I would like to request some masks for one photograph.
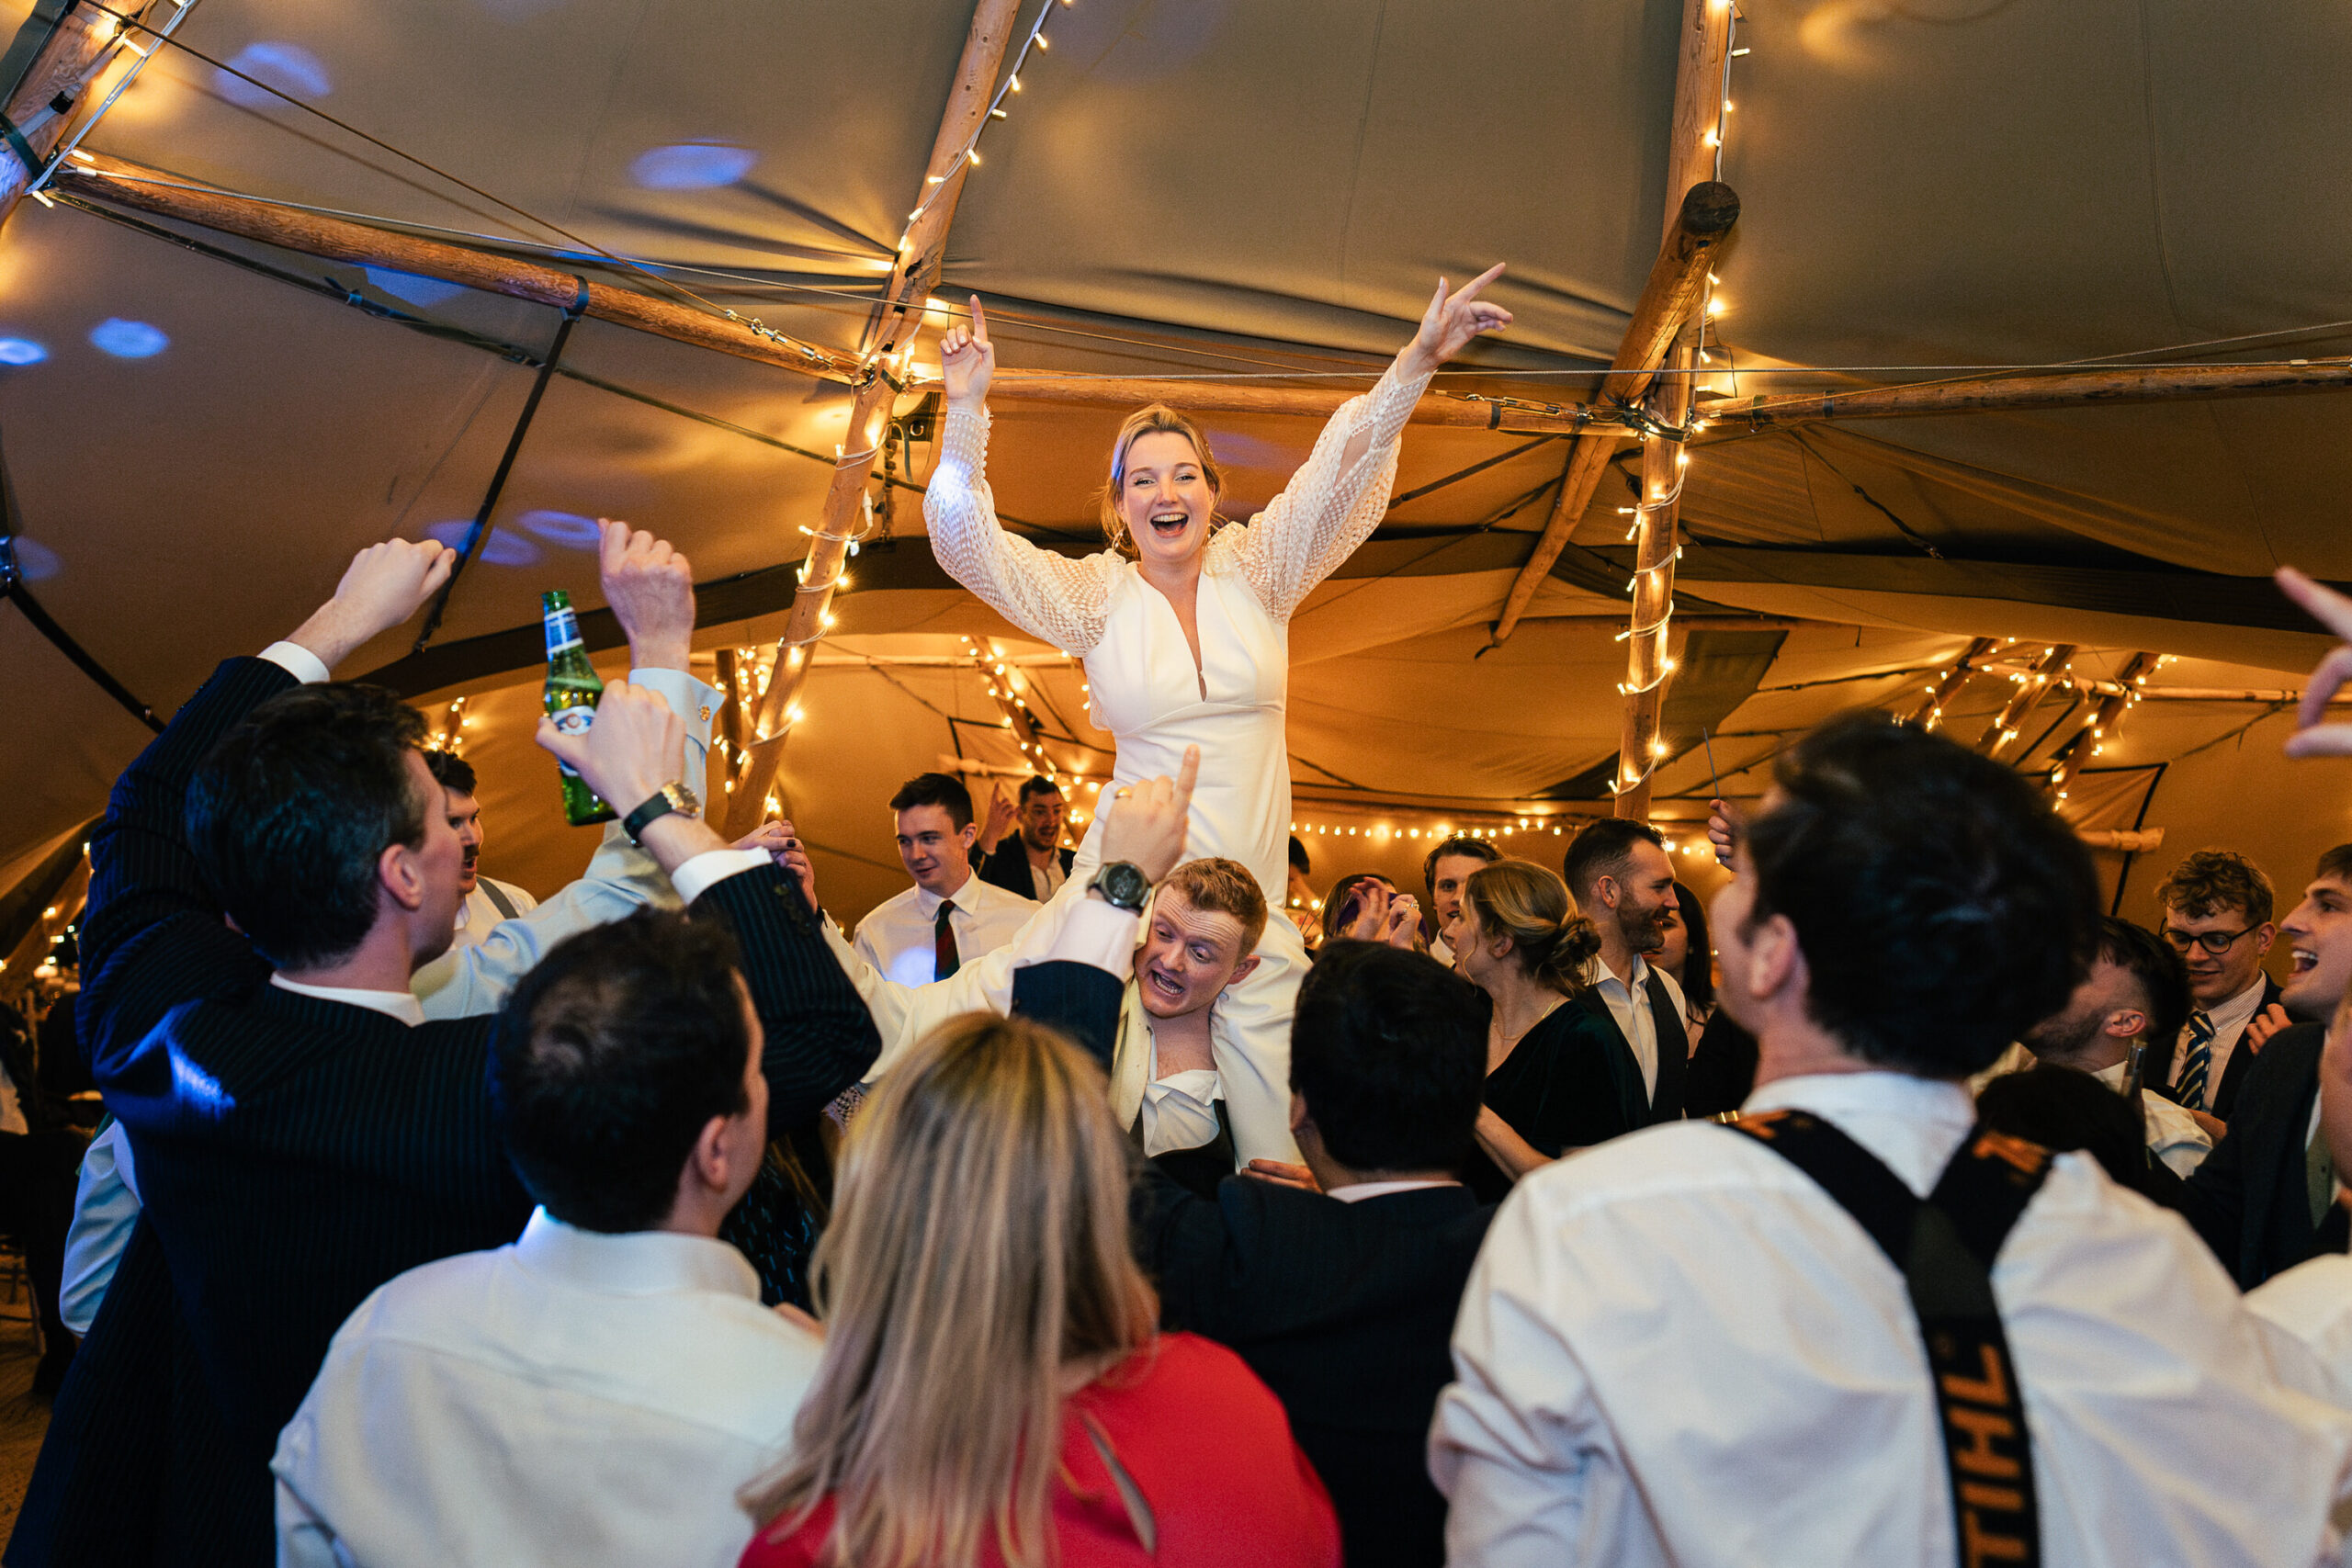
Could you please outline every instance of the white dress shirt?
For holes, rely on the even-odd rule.
[[[64,1251],[60,1303],[62,1321],[76,1336],[86,1337],[141,1210],[128,1136],[119,1122],[109,1120],[85,1150],[77,1179],[76,1204]]]
[[[2210,1048],[2204,1104],[2194,1108],[2210,1111],[2231,1057],[2245,1028],[2258,1010],[2267,978],[2258,972],[2251,986],[2206,1011],[2215,1031]],[[2167,1085],[2178,1086],[2191,1043],[2190,1026],[2185,1022],[2176,1043]]]
[[[780,1457],[820,1355],[822,1343],[761,1305],[756,1272],[734,1247],[712,1238],[663,1232],[602,1234],[571,1228],[538,1210],[514,1245],[431,1262],[395,1278],[366,1299],[336,1334],[311,1389],[280,1437],[274,1461],[280,1568],[439,1568],[443,1565],[674,1564],[686,1568],[732,1568],[752,1532],[734,1494]]]
[[[1646,987],[1653,969],[1640,954],[1635,955],[1629,979],[1620,980],[1597,955],[1588,960],[1584,976],[1601,998],[1642,1068],[1645,1101],[1655,1098],[1659,1062],[1657,1021],[1650,1006]],[[1656,971],[1668,991],[1675,1018],[1679,1019],[1689,1011],[1681,989],[1670,974]],[[1686,1037],[1679,1045],[1687,1056],[1690,1043]]]
[[[478,874],[476,886],[468,893],[458,908],[452,944],[452,950],[478,945],[499,924],[510,918],[497,907],[485,887],[494,883],[514,907],[516,917],[530,912],[538,907],[537,899],[519,886]]]
[[[1758,1564],[1951,1565],[1958,1560],[1945,1453],[1918,1325],[1901,1274],[1857,1223],[1793,1164],[1736,1130],[1679,1122],[1636,1132],[1524,1177],[1501,1206],[1470,1280],[1452,1342],[1457,1378],[1441,1398],[1430,1437],[1431,1476],[1449,1498],[1448,1561],[1455,1568],[1752,1568]],[[2230,1279],[2181,1220],[2112,1185],[2086,1155],[2061,1156],[1999,1254],[1991,1279],[2030,1416],[2044,1562],[2054,1568],[2239,1563],[2309,1568],[2335,1551],[2327,1514],[2352,1470],[2352,1416],[2282,1386]],[[1835,1124],[1924,1195],[1973,1125],[1973,1107],[1962,1084],[1867,1072],[1781,1079],[1757,1090],[1747,1108],[1801,1107]]]
[[[861,957],[882,976],[897,983],[912,986],[932,983],[936,976],[936,919],[942,897],[916,886],[878,905],[857,925],[854,945]],[[950,919],[961,963],[967,963],[1007,943],[1039,912],[1038,904],[971,875],[945,899],[956,908]]]

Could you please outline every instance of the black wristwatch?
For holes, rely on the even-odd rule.
[[[692,817],[700,815],[701,805],[695,794],[681,782],[673,781],[634,809],[622,821],[622,828],[633,842],[641,843],[641,836],[646,828],[663,816],[675,812]]]
[[[1151,881],[1140,868],[1131,863],[1120,862],[1102,865],[1089,886],[1091,891],[1099,891],[1107,902],[1114,908],[1130,912],[1139,912],[1151,890]]]

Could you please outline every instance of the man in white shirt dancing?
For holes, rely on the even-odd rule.
[[[935,773],[922,774],[903,784],[891,800],[897,846],[915,886],[876,907],[857,926],[854,945],[859,956],[888,978],[910,987],[949,978],[966,963],[1009,942],[1037,912],[1037,903],[987,883],[974,874],[970,859],[978,832],[968,789],[959,779]]]
[[[1725,1008],[1760,1040],[1758,1083],[1739,1128],[1690,1122],[1637,1132],[1524,1179],[1499,1212],[1467,1291],[1453,1340],[1456,1375],[1432,1423],[1431,1473],[1449,1498],[1448,1560],[1459,1568],[2032,1562],[2113,1566],[2186,1562],[2312,1565],[2335,1551],[2327,1514],[2352,1466],[2352,1416],[2281,1387],[2230,1280],[2179,1221],[2110,1184],[2092,1159],[1973,1132],[1965,1078],[2069,998],[2098,941],[2098,882],[2082,845],[2025,779],[1939,737],[1863,714],[1823,727],[1784,754],[1713,910]]]

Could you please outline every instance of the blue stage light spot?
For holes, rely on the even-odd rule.
[[[551,510],[535,510],[523,513],[516,521],[521,527],[553,544],[572,548],[594,548],[601,539],[599,526],[594,519],[578,514]]]
[[[731,185],[744,177],[758,162],[760,154],[750,149],[722,143],[695,141],[656,147],[638,156],[629,166],[632,178],[644,189],[678,190],[713,188]]]
[[[322,61],[312,52],[297,44],[280,40],[261,40],[248,45],[228,60],[230,68],[279,91],[299,97],[322,97],[332,93],[331,79]],[[224,70],[214,71],[215,87],[230,102],[250,108],[263,109],[281,106],[277,96]]]
[[[92,344],[111,356],[126,359],[144,359],[160,354],[170,346],[170,339],[163,330],[147,322],[121,318],[108,318],[91,330],[88,339]]]
[[[40,582],[54,577],[62,570],[62,561],[53,550],[35,540],[17,535],[11,541],[11,547],[22,575],[28,581]]]
[[[540,559],[541,552],[531,542],[507,532],[492,530],[475,557],[478,563],[494,566],[515,567],[533,565]],[[453,520],[431,525],[424,531],[427,536],[458,550],[463,550],[471,520]]]
[[[0,365],[23,366],[40,363],[48,357],[48,350],[42,344],[29,339],[12,337],[0,338]]]
[[[465,286],[382,268],[370,266],[363,269],[369,281],[380,291],[422,308],[431,308],[467,292]]]

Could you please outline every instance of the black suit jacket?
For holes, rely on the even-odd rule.
[[[274,1555],[269,1456],[343,1320],[375,1287],[417,1264],[512,1241],[532,1209],[501,1149],[488,1098],[489,1016],[410,1028],[377,1012],[269,986],[269,966],[224,921],[202,885],[181,825],[189,779],[214,742],[259,703],[294,684],[276,665],[250,658],[225,663],[124,775],[92,843],[93,886],[83,933],[82,1032],[101,1091],[132,1142],[145,1213],[57,1408],[6,1562],[13,1568],[40,1563],[268,1562]],[[880,1043],[871,1019],[830,953],[797,885],[766,865],[720,881],[693,910],[734,931],[765,1032],[772,1129],[805,1122],[871,1065]]]
[[[1646,1124],[1682,1119],[1690,1057],[1690,1040],[1686,1021],[1655,969],[1647,971],[1645,995],[1658,1043],[1657,1077],[1651,1094]],[[1622,1051],[1638,1078],[1638,1059],[1596,987],[1588,986],[1577,992],[1577,999],[1602,1026],[1606,1034]]]
[[[2250,1290],[2274,1275],[2321,1252],[2344,1250],[2346,1221],[2341,1205],[2331,1207],[2319,1228],[2311,1223],[2305,1168],[2307,1143],[2324,1032],[2319,1023],[2301,1023],[2279,1032],[2251,1060],[2235,1115],[2206,1160],[2180,1186],[2173,1201],[2245,1290]]]
[[[1423,1445],[1438,1395],[1452,1375],[1449,1337],[1465,1283],[1493,1213],[1461,1186],[1423,1189],[1350,1203],[1241,1176],[1224,1179],[1212,1201],[1195,1194],[1156,1163],[1147,1162],[1135,1194],[1135,1238],[1138,1258],[1159,1283],[1164,1328],[1201,1333],[1235,1349],[1282,1401],[1297,1438],[1334,1498],[1350,1568],[1435,1568],[1443,1562],[1444,1502],[1427,1476]],[[1109,975],[1080,964],[1051,963],[1015,971],[1014,1010],[1068,1032],[1107,1061],[1122,988]]]
[[[2229,1051],[2221,1080],[2211,1098],[2211,1114],[2227,1122],[2235,1111],[2245,1079],[2258,1053],[2246,1049],[2243,1029]],[[2177,1039],[2153,1043],[2143,1057],[2143,1080],[2148,1090],[2177,1100],[2177,1097],[2169,1085],[2177,1046]],[[2256,1016],[2278,1002],[2282,987],[2266,974]]]
[[[1018,831],[1007,834],[995,849],[981,858],[977,873],[982,881],[1034,901],[1036,897],[1035,886],[1026,850]],[[1074,851],[1067,847],[1057,850],[1063,874],[1067,876],[1074,862]]]

